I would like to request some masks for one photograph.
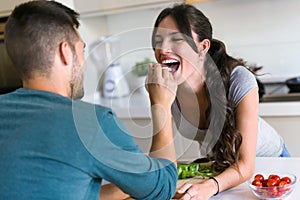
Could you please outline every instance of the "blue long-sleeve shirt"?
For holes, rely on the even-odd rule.
[[[100,187],[102,179],[106,179],[119,187],[128,194],[137,199],[162,200],[170,199],[175,193],[177,174],[175,165],[167,159],[154,159],[144,154],[138,147],[130,134],[115,116],[109,108],[78,101],[74,101],[65,97],[45,91],[28,90],[22,88],[12,93],[0,96],[0,199],[33,200],[37,199],[74,200],[95,200],[99,198]]]

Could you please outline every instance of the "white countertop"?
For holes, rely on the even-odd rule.
[[[295,101],[293,102],[278,102],[260,103],[259,106],[259,115],[262,116],[279,116],[277,117],[284,116],[300,116],[300,101]]]
[[[150,109],[149,105],[150,105],[148,94],[141,92],[137,92],[129,95],[129,96],[118,98],[108,99],[110,98],[104,98],[99,95],[99,93],[95,93],[94,95],[84,96],[83,100],[91,103],[98,104],[109,107],[115,112],[118,117],[124,119],[135,118],[139,119],[140,118],[150,118],[151,114],[150,113]],[[300,116],[300,102],[279,102],[259,103],[259,115],[263,117],[266,116]]]
[[[291,195],[291,196],[286,199],[292,200],[296,200],[300,199],[300,182],[299,184],[300,178],[300,157],[282,158],[275,157],[271,158],[272,157],[265,158],[259,157],[261,158],[256,158],[255,173],[262,173],[267,174],[279,172],[286,173],[288,173],[296,175],[297,179],[298,179],[295,186],[294,190]],[[246,182],[245,182],[233,188],[223,192],[216,196],[210,199],[219,200],[256,200],[258,199],[252,192],[248,186]]]

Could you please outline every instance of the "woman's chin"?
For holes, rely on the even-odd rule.
[[[183,77],[179,74],[173,74],[173,76],[174,80],[178,83],[176,84],[179,85],[185,82],[187,80],[183,78],[185,77]]]

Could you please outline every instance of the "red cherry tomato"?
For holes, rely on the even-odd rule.
[[[277,185],[277,180],[273,179],[268,179],[267,184],[268,187],[275,186]]]
[[[262,182],[263,186],[263,187],[267,187],[267,185],[268,179],[266,179]]]
[[[261,182],[265,181],[264,180],[264,176],[261,174],[256,174],[254,178],[255,180],[259,180]]]
[[[284,181],[288,184],[292,183],[291,182],[291,179],[288,177],[284,177],[280,179],[282,180],[280,181]]]
[[[286,181],[280,181],[279,186],[283,186],[288,184],[287,183]]]
[[[259,187],[262,187],[262,183],[258,180],[253,180],[252,183],[252,185]]]
[[[279,184],[280,180],[281,180],[279,176],[274,174],[270,174],[272,175],[269,175],[268,179],[271,179],[276,180],[277,186]]]

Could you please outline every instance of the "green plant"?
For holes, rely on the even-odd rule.
[[[151,63],[151,60],[149,58],[145,58],[144,60],[140,62],[135,62],[137,63],[133,66],[132,71],[132,73],[137,76],[146,76],[148,73],[149,63]]]

